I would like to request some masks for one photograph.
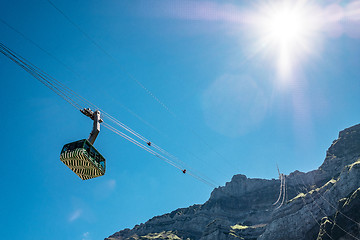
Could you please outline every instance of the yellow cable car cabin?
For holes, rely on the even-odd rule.
[[[60,159],[61,161],[83,180],[94,178],[99,176],[103,176],[105,173],[106,164],[105,159],[88,140],[85,139],[77,141],[71,143],[65,144],[61,152]]]
[[[85,180],[101,176],[103,176],[105,173],[106,164],[105,159],[96,149],[93,145],[100,130],[100,123],[103,121],[100,117],[100,111],[96,110],[94,112],[88,108],[79,110],[84,114],[89,117],[93,120],[93,128],[88,139],[85,139],[69,143],[64,145],[61,152],[60,156],[60,160],[67,166],[76,174],[83,180]]]

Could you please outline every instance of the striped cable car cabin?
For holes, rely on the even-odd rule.
[[[93,125],[93,129],[88,139],[80,140],[66,144],[63,147],[60,156],[60,160],[76,174],[83,180],[85,180],[105,175],[106,163],[105,158],[99,153],[93,145],[97,136],[100,131],[100,124],[102,121],[99,110],[94,112],[89,109],[82,109],[81,112],[85,115],[89,117],[94,121]]]

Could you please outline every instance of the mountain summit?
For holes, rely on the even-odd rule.
[[[155,217],[143,224],[137,225],[132,229],[125,229],[112,235],[104,240],[143,239],[164,239],[225,240],[229,239],[260,240],[306,240],[315,239],[319,240],[336,239],[360,239],[360,123],[340,132],[338,139],[334,140],[327,152],[324,162],[318,169],[306,173],[295,171],[284,177],[286,197],[281,207],[272,204],[277,201],[281,184],[280,180],[251,179],[243,175],[235,175],[225,186],[214,189],[208,201],[203,204],[195,205],[185,208],[178,209],[170,213]]]

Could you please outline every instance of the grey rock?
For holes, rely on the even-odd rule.
[[[335,229],[339,225],[348,223],[338,213],[343,212],[360,212],[359,188],[360,184],[360,124],[343,130],[339,134],[339,138],[335,140],[327,151],[324,163],[317,169],[306,173],[295,171],[286,176],[287,188],[287,200],[281,208],[272,205],[278,198],[280,184],[280,180],[250,179],[241,174],[233,176],[232,180],[224,185],[213,190],[208,201],[200,205],[194,205],[187,208],[178,209],[170,213],[155,217],[143,224],[137,225],[132,229],[125,229],[114,234],[105,240],[126,239],[181,239],[210,240],[214,239],[225,240],[229,239],[264,240],[283,240],[294,239],[305,240],[314,239],[323,240],[332,235],[338,239],[348,239],[349,235]],[[354,224],[348,231],[359,237],[359,225]],[[355,216],[360,222],[360,214]],[[347,202],[346,208],[343,203]]]

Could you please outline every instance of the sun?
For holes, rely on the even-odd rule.
[[[278,74],[281,79],[291,79],[295,66],[305,59],[303,58],[315,50],[313,47],[315,42],[316,34],[319,28],[319,22],[318,18],[320,14],[316,11],[316,7],[304,0],[300,1],[301,0],[285,1],[272,1],[259,6],[254,16],[255,22],[255,30],[258,39],[257,44],[258,48],[266,52],[270,52],[276,66]]]
[[[265,31],[267,31],[271,40],[278,43],[285,44],[290,43],[295,41],[306,33],[306,27],[304,24],[305,16],[302,15],[301,12],[294,12],[289,9],[282,9],[279,11],[274,11],[268,22],[265,25]]]

